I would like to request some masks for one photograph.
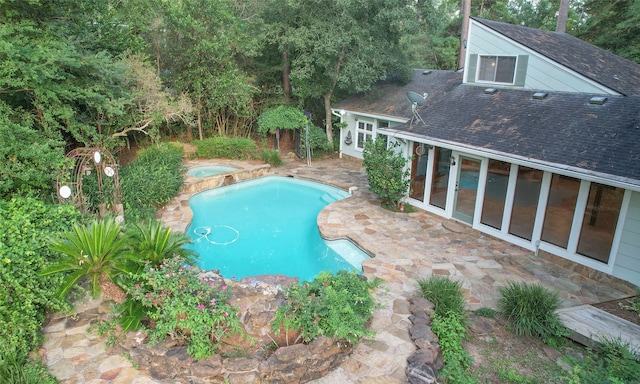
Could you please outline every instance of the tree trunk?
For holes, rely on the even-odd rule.
[[[333,143],[332,124],[331,101],[332,91],[330,91],[325,94],[324,98],[325,110],[325,114],[326,124],[325,123],[327,139],[329,143]]]
[[[556,30],[556,32],[563,33],[565,33],[567,24],[569,5],[569,0],[560,0],[560,4],[557,23]]]
[[[197,118],[198,132],[199,140],[203,140],[203,130],[202,123],[201,108],[201,104],[199,101],[198,105],[197,114]]]
[[[290,67],[289,55],[287,46],[286,45],[282,53],[282,61],[283,65],[282,72],[282,80],[283,94],[286,101],[290,101],[291,97],[290,72],[291,68]]]
[[[107,301],[113,301],[117,303],[123,303],[127,298],[127,296],[123,290],[106,276],[102,275],[100,278],[100,291],[103,299]]]
[[[469,24],[469,20],[471,9],[471,0],[462,0],[462,4],[461,8],[462,14],[462,21],[460,43],[460,47],[458,61],[458,69],[465,67],[466,51],[466,46],[468,35]]]

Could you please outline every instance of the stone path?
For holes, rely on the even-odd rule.
[[[473,230],[467,226],[423,211],[412,213],[392,213],[381,208],[379,200],[369,191],[365,173],[358,163],[337,159],[312,162],[311,168],[304,163],[287,160],[284,166],[271,170],[276,174],[312,179],[335,185],[347,190],[357,186],[353,196],[330,205],[320,213],[317,225],[325,238],[349,238],[375,257],[363,264],[364,275],[380,277],[387,282],[374,293],[381,307],[375,311],[371,327],[377,332],[375,338],[359,343],[350,358],[337,369],[314,383],[321,384],[344,383],[405,383],[406,358],[416,349],[408,335],[409,321],[408,298],[416,294],[419,280],[434,275],[445,275],[462,282],[470,309],[496,306],[496,287],[508,281],[537,282],[560,292],[564,307],[610,300],[633,292],[629,285],[607,278],[597,281],[588,277],[580,268],[566,269],[567,263],[556,263],[534,256],[531,252]],[[50,371],[63,383],[158,383],[145,372],[134,369],[124,356],[106,354],[104,339],[86,331],[90,322],[107,309],[96,302],[89,302],[77,309],[79,314],[77,320],[54,315],[45,327],[46,342],[42,345],[41,354]],[[174,230],[184,231],[192,218],[188,203],[190,192],[180,194],[161,211],[160,218]],[[256,163],[225,161],[221,163],[246,167],[257,167]]]

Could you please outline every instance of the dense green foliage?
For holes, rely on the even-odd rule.
[[[454,281],[447,277],[434,275],[427,279],[419,280],[418,282],[422,296],[432,302],[435,305],[434,312],[444,317],[448,313],[465,313],[465,302],[461,292],[462,285],[460,281]]]
[[[47,373],[47,367],[41,362],[36,360],[26,359],[21,355],[0,355],[0,382],[4,384],[57,384],[58,382],[55,378]]]
[[[66,205],[49,205],[32,198],[14,198],[6,201],[0,201],[0,272],[0,321],[0,358],[18,357],[23,360],[29,351],[36,347],[41,340],[40,328],[47,311],[67,311],[69,307],[66,302],[54,294],[62,279],[62,276],[41,276],[37,273],[49,260],[55,260],[56,255],[48,249],[46,245],[49,238],[67,230],[69,226],[80,219],[80,215],[74,207]]]
[[[54,239],[48,247],[53,251],[60,253],[61,257],[40,271],[40,275],[65,274],[64,281],[58,286],[57,293],[59,297],[64,297],[85,278],[88,282],[89,290],[93,297],[98,297],[105,280],[115,283],[119,277],[126,276],[136,271],[140,262],[139,255],[129,251],[127,238],[122,235],[122,228],[112,217],[104,220],[93,220],[88,225],[76,224],[59,239]]]
[[[271,149],[264,149],[261,154],[261,159],[267,164],[269,164],[275,167],[281,166],[283,162],[278,151]]]
[[[191,239],[184,233],[172,231],[161,222],[156,220],[150,220],[146,222],[128,225],[125,232],[129,243],[130,251],[146,262],[152,265],[160,265],[165,259],[169,259],[175,256],[180,256],[188,265],[194,265],[196,261],[197,256],[194,252],[183,247],[191,242]]]
[[[311,124],[309,124],[308,140],[307,141],[306,126],[301,132],[301,149],[306,155],[306,149],[308,144],[312,157],[317,154],[327,153],[332,151],[334,147],[333,143],[328,142],[327,137],[325,131],[321,128]],[[339,141],[339,136],[334,139]]]
[[[215,353],[221,339],[235,333],[241,333],[242,329],[237,313],[237,309],[227,303],[231,288],[223,283],[217,284],[205,281],[198,276],[199,269],[186,266],[184,258],[177,257],[166,260],[157,266],[149,264],[142,273],[136,276],[136,284],[129,287],[128,291],[133,300],[140,302],[146,308],[148,316],[157,323],[149,331],[152,343],[159,342],[169,336],[173,339],[188,341],[187,352],[197,360]]]
[[[579,31],[577,36],[591,43],[640,64],[640,0],[585,0],[584,5],[584,11],[590,15],[585,24]]]
[[[590,351],[585,358],[580,358],[573,356],[568,356],[564,358],[567,363],[571,365],[571,369],[564,378],[563,382],[570,384],[590,384],[609,383],[616,384],[637,383],[640,376],[640,352],[636,350],[629,344],[618,339],[613,340],[605,340],[599,345],[597,350]]]
[[[274,108],[266,110],[259,116],[257,121],[259,133],[273,133],[278,129],[286,129],[290,130],[302,128],[307,123],[307,118],[301,110],[297,108],[284,106],[279,106]]]
[[[11,116],[12,112],[4,102],[0,99],[0,161],[2,165],[0,169],[0,198],[8,198],[15,194],[28,194],[44,196],[51,193],[51,187],[55,182],[55,177],[58,170],[63,164],[64,158],[64,142],[58,138],[52,138],[48,135],[29,126],[29,123],[20,124],[12,121]],[[28,116],[13,116],[17,119],[21,118],[28,119]]]
[[[301,338],[307,343],[321,335],[343,339],[353,344],[363,337],[369,337],[373,335],[372,331],[367,328],[367,323],[371,317],[375,304],[370,291],[381,283],[377,280],[370,282],[357,274],[344,271],[340,271],[335,275],[325,271],[321,273],[311,282],[290,286],[285,293],[286,304],[278,308],[272,329],[277,333],[281,330],[299,330]]]
[[[432,319],[431,329],[438,337],[442,352],[445,365],[440,372],[440,376],[450,383],[467,383],[472,384],[478,382],[468,373],[472,363],[471,355],[464,349],[462,342],[467,337],[467,322],[465,304],[460,282],[451,280],[447,277],[433,276],[418,282],[421,290],[421,296],[430,301],[434,304],[434,311]]]
[[[473,360],[470,354],[464,349],[463,342],[467,335],[467,333],[465,313],[455,312],[454,310],[442,313],[434,312],[431,327],[432,331],[437,335],[442,352],[443,359],[445,364],[439,373],[448,383],[473,384],[479,382],[468,373],[472,365]]]
[[[387,141],[379,138],[373,141],[366,141],[363,154],[363,166],[367,174],[369,183],[371,190],[382,198],[383,204],[388,203],[398,206],[401,200],[407,195],[410,182],[410,172],[407,166],[407,159],[395,150],[398,146],[397,144],[392,144],[388,146]]]
[[[126,220],[134,222],[141,219],[147,220],[152,219],[156,210],[169,202],[183,188],[185,168],[182,162],[182,148],[174,145],[165,143],[160,145],[154,145],[138,152],[138,157],[120,170],[120,181]]]
[[[235,137],[213,137],[206,139],[192,142],[197,148],[196,156],[200,158],[217,158],[240,159],[244,160],[253,158],[256,154],[257,146],[251,139]]]
[[[504,286],[498,287],[498,313],[508,321],[514,333],[524,336],[534,336],[540,338],[547,343],[556,344],[560,338],[566,336],[566,331],[555,311],[559,308],[560,300],[557,292],[548,289],[538,284],[510,282]]]

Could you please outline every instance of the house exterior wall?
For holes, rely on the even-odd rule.
[[[402,123],[399,121],[394,121],[382,116],[366,115],[347,112],[342,116],[342,122],[348,125],[340,130],[340,156],[344,155],[363,160],[363,149],[358,145],[363,136],[358,137],[358,133],[368,134],[369,133],[357,128],[359,123],[371,124],[372,128],[371,134],[371,138],[375,139],[378,134],[378,128],[383,125],[390,127],[392,127]],[[350,143],[347,142],[347,138],[350,132]]]
[[[579,254],[577,248],[581,235],[580,231],[586,207],[589,189],[592,182],[584,179],[580,180],[580,192],[575,209],[567,246],[563,248],[546,242],[542,238],[542,231],[549,194],[551,178],[554,173],[548,170],[539,170],[541,176],[540,193],[530,204],[531,228],[528,238],[523,238],[512,231],[513,218],[512,213],[515,209],[516,193],[516,179],[519,167],[527,167],[531,169],[531,164],[517,164],[509,161],[508,187],[505,193],[501,228],[494,228],[482,222],[484,195],[490,189],[487,168],[490,159],[479,153],[471,153],[458,147],[443,148],[434,143],[426,142],[429,146],[426,177],[423,196],[417,196],[410,191],[413,198],[407,199],[410,204],[443,217],[456,219],[467,223],[475,229],[527,249],[536,254],[543,251],[616,277],[640,286],[640,192],[627,190],[624,194],[627,201],[622,204],[608,262],[602,262]],[[478,163],[478,170],[473,172],[476,185],[473,195],[465,195],[465,202],[473,201],[472,205],[466,207],[466,215],[461,216],[459,190],[464,189],[465,180],[461,172],[472,163]],[[451,160],[446,183],[438,183],[438,190],[434,189],[436,178],[435,172],[442,173],[441,168],[433,163],[438,157],[434,151],[438,148],[451,150]],[[406,136],[405,156],[410,156],[414,142]],[[447,195],[436,203],[432,197],[433,192]],[[468,163],[463,165],[465,158]],[[472,186],[468,191],[474,191]]]
[[[640,192],[632,192],[625,220],[612,274],[617,277],[634,283],[640,286]]]
[[[616,93],[582,77],[578,74],[560,65],[545,58],[513,41],[509,40],[472,20],[470,28],[464,77],[466,83],[469,79],[469,69],[473,70],[478,67],[473,62],[474,58],[477,62],[478,57],[472,55],[481,55],[528,56],[524,88],[529,89],[568,92],[593,93],[600,94],[605,93],[612,94]],[[519,86],[499,85],[505,87],[522,88]],[[485,82],[476,82],[480,84]],[[494,83],[485,83],[489,85]]]

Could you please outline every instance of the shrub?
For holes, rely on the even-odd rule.
[[[379,280],[370,282],[355,273],[343,271],[339,271],[336,275],[326,272],[322,272],[311,282],[290,286],[285,292],[286,304],[278,309],[272,327],[273,331],[278,333],[281,328],[285,330],[297,330],[301,332],[300,337],[307,343],[321,335],[343,339],[352,344],[357,342],[360,338],[373,336],[373,332],[366,327],[375,305],[370,291],[380,284]]]
[[[86,279],[92,296],[96,297],[107,288],[113,287],[119,277],[136,271],[141,256],[129,250],[126,237],[122,236],[121,227],[112,217],[104,220],[94,220],[87,225],[76,224],[59,239],[53,240],[49,247],[52,251],[59,252],[62,256],[42,270],[40,274],[44,276],[55,274],[66,274],[56,293],[61,297],[65,297],[77,284]]]
[[[602,340],[598,351],[590,351],[584,358],[580,358],[571,356],[563,358],[573,367],[563,379],[565,383],[588,384],[611,383],[619,384],[626,383],[637,383],[640,376],[640,356],[637,350],[635,350],[627,343],[619,339]]]
[[[554,343],[567,334],[566,330],[560,321],[555,311],[559,308],[560,301],[557,293],[537,284],[510,282],[506,285],[498,288],[498,313],[508,321],[516,335],[538,337],[547,343]]]
[[[325,130],[323,128],[313,125],[309,125],[309,135],[308,140],[310,151],[313,158],[316,151],[323,152],[329,152],[333,150],[333,143],[329,142],[327,138]],[[302,128],[301,131],[301,147],[302,151],[306,154],[306,144],[307,144],[305,128]],[[339,141],[339,135],[338,138]]]
[[[202,158],[218,158],[241,159],[241,160],[254,158],[257,150],[257,146],[253,140],[247,138],[233,137],[213,137],[207,139],[194,141],[190,143],[197,147],[196,156]]]
[[[153,265],[160,265],[165,259],[169,259],[177,255],[183,258],[186,264],[194,265],[198,256],[194,251],[183,248],[187,244],[191,243],[191,238],[184,233],[180,232],[173,232],[161,222],[156,220],[149,220],[148,222],[132,224],[126,228],[126,233],[132,252],[141,259]]]
[[[50,132],[46,133],[32,128],[32,123],[27,116],[11,116],[12,112],[4,102],[0,102],[0,158],[3,159],[0,169],[0,198],[9,198],[16,194],[25,194],[45,196],[51,192],[51,186],[55,183],[57,171],[64,165],[64,140],[60,137],[54,138]],[[24,120],[19,123],[15,121]]]
[[[40,330],[47,311],[69,311],[70,305],[55,295],[55,290],[60,284],[63,276],[39,276],[38,272],[48,260],[55,260],[56,255],[47,248],[46,243],[48,238],[68,229],[68,226],[79,220],[81,215],[72,205],[50,205],[33,198],[14,198],[8,201],[0,201],[0,266],[0,318],[2,322],[0,329],[0,360],[13,356],[27,356],[20,351],[29,351],[38,346],[42,336]]]
[[[271,149],[264,149],[261,155],[262,160],[266,163],[271,165],[275,167],[281,166],[283,162],[279,155],[279,152],[275,150]]]
[[[461,283],[458,281],[453,281],[447,277],[435,276],[431,276],[430,278],[418,281],[422,296],[432,302],[435,306],[434,310],[437,314],[442,315],[449,313],[456,313],[465,314],[465,302],[461,290]]]
[[[178,194],[183,185],[185,169],[182,163],[182,148],[174,145],[165,143],[147,148],[138,152],[138,157],[119,172],[122,195],[122,199],[125,209],[125,216],[128,221],[148,220],[153,218],[156,209],[168,203],[172,198]]]
[[[171,259],[167,259],[159,267],[148,264],[143,273],[137,276],[137,283],[128,289],[132,299],[141,302],[150,318],[156,322],[155,327],[149,330],[151,343],[156,343],[170,335],[172,339],[186,340],[188,344],[187,351],[194,359],[204,358],[215,353],[221,339],[231,334],[241,332],[242,328],[235,308],[227,303],[229,296],[229,286],[204,282],[198,276],[198,268],[186,266],[184,258],[176,257]]]
[[[396,149],[399,145],[396,143],[387,147],[387,141],[379,138],[374,141],[369,140],[365,144],[363,155],[363,165],[366,171],[370,187],[372,191],[380,196],[384,205],[389,204],[395,207],[399,207],[399,203],[407,194],[410,181],[410,170],[406,168],[407,160]]]

